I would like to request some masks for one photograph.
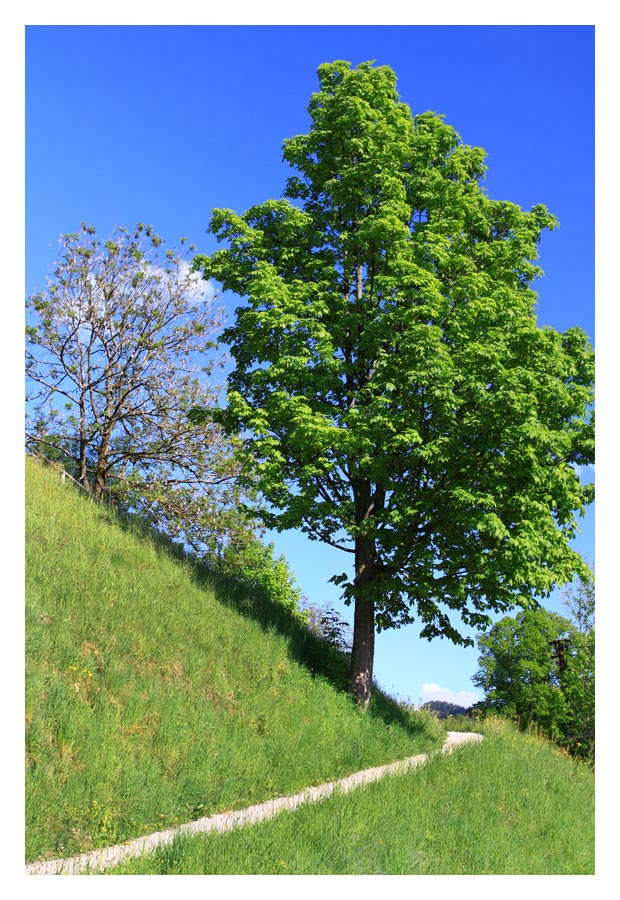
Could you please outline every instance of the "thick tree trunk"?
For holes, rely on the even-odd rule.
[[[370,700],[373,674],[375,629],[374,600],[362,594],[355,598],[353,642],[349,681],[349,689],[359,706],[367,707]],[[355,578],[355,587],[362,588],[372,581],[374,573],[374,541],[365,537],[358,537],[356,541],[355,562],[356,571]],[[364,484],[357,492],[356,499],[364,510],[362,518],[366,518],[370,511],[370,493],[368,484]]]
[[[374,601],[362,597],[355,600],[353,645],[349,678],[349,689],[359,706],[367,707],[370,700],[372,684],[374,657],[375,624],[374,619]]]
[[[94,483],[94,489],[93,494],[96,499],[101,499],[104,493],[106,484],[106,474],[105,469],[101,461],[98,461],[97,470],[96,468]]]

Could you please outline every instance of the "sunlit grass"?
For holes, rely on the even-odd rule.
[[[181,561],[125,523],[122,528],[114,512],[95,504],[35,462],[27,460],[26,751],[27,859],[62,857],[111,844],[210,814],[256,803],[369,767],[428,750],[442,741],[442,730],[430,716],[406,716],[379,695],[366,715],[321,672],[321,653],[287,614],[260,608],[260,597],[235,595],[234,583],[209,579],[188,561]]]
[[[273,820],[227,833],[180,839],[152,854],[111,870],[110,874],[352,874],[501,875],[593,874],[594,868],[593,775],[586,766],[562,756],[543,740],[519,733],[507,722],[487,722],[484,743],[464,746],[449,756],[436,756],[424,767],[292,812],[284,812]]]

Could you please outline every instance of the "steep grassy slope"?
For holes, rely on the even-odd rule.
[[[547,742],[519,732],[505,720],[484,722],[485,742],[460,748],[452,756],[436,756],[425,766],[409,774],[390,777],[349,794],[336,796],[316,806],[306,806],[294,812],[285,812],[273,820],[224,834],[178,839],[173,844],[112,870],[108,874],[251,874],[448,875],[481,874],[536,875],[594,874],[594,819],[593,772],[584,765],[562,755]]]
[[[332,682],[338,666],[288,612],[207,575],[150,540],[32,460],[27,460],[27,608],[26,631],[27,859],[64,856],[113,843],[216,812],[244,806],[381,763],[430,749],[441,742],[441,729],[428,716],[410,717],[378,695],[368,713],[363,715]]]

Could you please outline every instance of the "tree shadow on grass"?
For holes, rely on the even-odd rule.
[[[339,692],[347,693],[350,656],[312,632],[298,614],[270,598],[262,591],[230,576],[217,573],[204,564],[198,562],[192,564],[192,577],[199,586],[209,588],[219,603],[258,623],[266,631],[276,632],[286,638],[290,656],[298,663],[308,669],[314,678],[323,679]],[[424,731],[424,726],[375,685],[367,712],[372,717],[381,719],[386,725],[397,725],[405,729],[414,737]],[[348,695],[353,707],[355,702],[352,696]]]
[[[258,623],[263,630],[278,633],[286,638],[290,657],[309,670],[314,678],[324,680],[339,692],[347,693],[350,656],[323,639],[310,630],[300,614],[269,597],[264,590],[244,580],[218,571],[216,566],[199,559],[184,549],[182,545],[157,531],[146,521],[135,516],[114,511],[122,528],[152,542],[159,553],[182,564],[196,585],[209,591],[217,602],[241,615]],[[426,726],[375,685],[373,691],[367,714],[382,721],[387,725],[396,725],[405,729],[414,738],[424,732]],[[348,695],[352,706],[356,703],[352,696]],[[108,514],[113,511],[107,506]]]

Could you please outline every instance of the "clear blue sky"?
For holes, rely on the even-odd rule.
[[[562,329],[578,324],[594,339],[594,28],[590,26],[30,26],[26,33],[26,293],[42,289],[56,253],[58,236],[88,221],[103,235],[116,226],[150,222],[169,244],[186,235],[205,253],[216,248],[206,230],[212,208],[222,206],[242,212],[251,205],[281,195],[288,169],[281,161],[281,140],[308,130],[307,101],[317,87],[316,68],[323,62],[346,58],[354,64],[367,59],[391,66],[397,73],[400,96],[417,113],[429,109],[442,113],[468,143],[484,147],[488,155],[487,190],[492,197],[516,202],[526,208],[542,202],[559,218],[561,227],[543,238],[540,261],[547,275],[537,285],[539,323]],[[477,650],[457,648],[445,641],[419,641],[415,625],[378,636],[375,677],[393,694],[423,700],[436,696],[459,701],[475,699],[471,678],[477,666]],[[292,534],[274,536],[277,551],[285,554],[305,594],[315,603],[327,602],[344,611],[328,578],[349,564],[349,557]],[[594,562],[594,511],[582,521],[583,534],[576,545],[590,563]],[[225,297],[230,313],[241,300]],[[425,684],[445,689],[435,695]]]

